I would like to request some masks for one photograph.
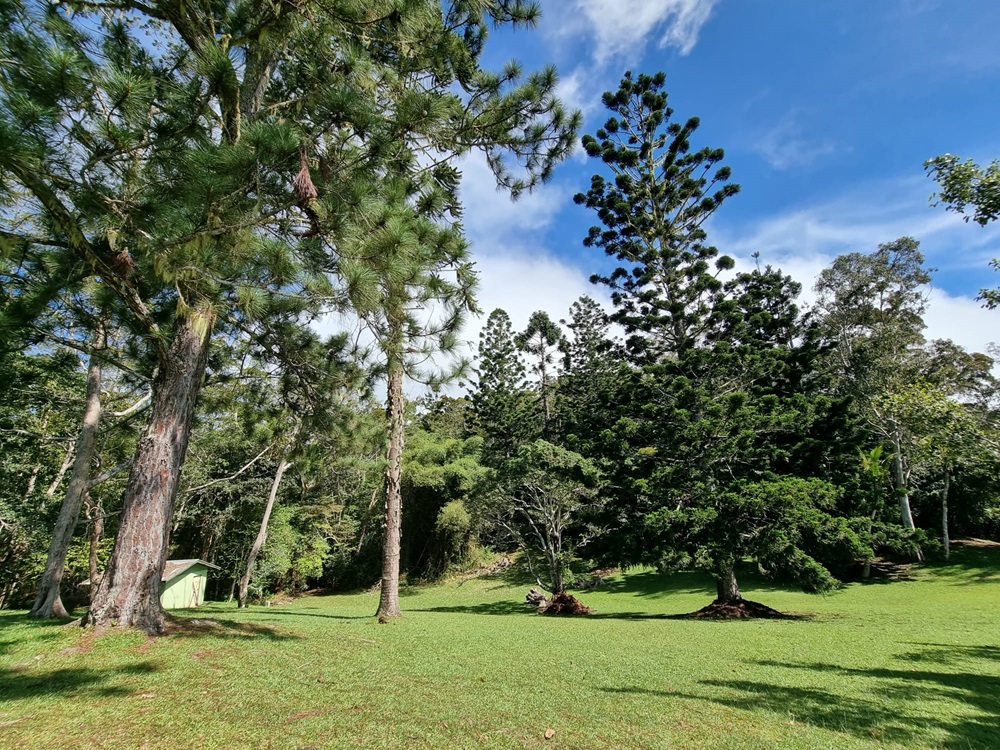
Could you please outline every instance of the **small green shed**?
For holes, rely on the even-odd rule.
[[[203,604],[209,568],[219,570],[217,566],[199,559],[188,559],[184,560],[167,560],[162,574],[160,596],[161,605],[167,610],[198,607]]]

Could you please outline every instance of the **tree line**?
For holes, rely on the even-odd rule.
[[[673,121],[662,74],[631,76],[603,99],[612,116],[582,146],[602,170],[576,199],[599,217],[583,244],[603,249],[617,266],[593,278],[611,290],[613,312],[582,298],[561,325],[540,312],[518,333],[501,310],[489,316],[474,367],[461,358],[459,333],[467,315],[476,313],[476,276],[461,225],[459,156],[483,153],[501,187],[515,198],[546,180],[575,143],[581,118],[557,101],[553,68],[526,75],[516,63],[491,72],[480,64],[491,27],[533,25],[538,5],[519,1],[179,3],[0,3],[0,195],[2,215],[0,549],[0,602],[45,617],[66,615],[81,582],[89,583],[87,625],[165,630],[159,580],[167,556],[204,558],[222,567],[212,595],[246,603],[279,590],[380,584],[379,617],[398,617],[400,576],[429,577],[474,560],[480,548],[518,546],[540,583],[559,593],[585,562],[707,568],[717,577],[720,601],[739,601],[737,569],[748,559],[811,590],[827,590],[854,565],[887,551],[919,556],[948,541],[948,519],[963,530],[991,534],[996,522],[994,385],[990,358],[922,337],[928,273],[915,241],[907,238],[839,258],[820,278],[815,309],[799,312],[797,283],[769,266],[743,273],[708,243],[704,223],[737,190],[720,149],[691,150],[698,120]],[[367,336],[317,335],[316,323],[334,313]],[[405,397],[405,378],[427,384],[430,395],[414,405]],[[440,385],[465,378],[467,396],[441,396]],[[941,508],[941,525],[929,524],[931,506]]]

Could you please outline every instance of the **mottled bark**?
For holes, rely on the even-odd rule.
[[[943,551],[946,561],[950,556],[949,511],[948,506],[948,498],[950,486],[950,470],[946,470],[944,478],[944,484],[942,494],[942,525]]]
[[[70,616],[60,599],[60,587],[65,568],[66,556],[89,484],[91,463],[95,452],[101,412],[100,394],[102,373],[100,359],[92,353],[89,362],[84,416],[75,448],[75,455],[68,487],[51,539],[46,566],[39,582],[37,594],[30,615],[40,618],[64,618]],[[98,332],[98,341],[103,336]]]
[[[206,364],[215,315],[209,308],[190,310],[180,320],[169,349],[162,359],[154,386],[154,399],[149,422],[139,443],[128,481],[119,529],[109,563],[85,624],[99,626],[137,627],[152,635],[164,632],[164,612],[159,600],[161,574],[166,558],[174,504],[191,429],[194,411]]]
[[[249,553],[245,570],[239,582],[238,604],[239,608],[247,607],[248,588],[251,575],[255,562],[262,548],[266,541],[268,524],[283,476],[291,464],[283,457],[279,463],[277,470],[274,476],[258,533]]]
[[[715,575],[717,586],[717,603],[737,603],[742,601],[742,597],[739,589],[735,571],[735,567],[734,563],[730,563],[723,566]]]
[[[88,594],[88,601],[92,604],[96,594],[99,583],[98,556],[100,542],[103,536],[104,528],[104,518],[103,509],[100,503],[94,500],[88,491],[85,496],[84,501],[86,505],[88,518],[90,522],[89,551],[89,576],[90,584]]]
[[[389,442],[385,480],[385,511],[383,545],[383,566],[379,607],[375,615],[385,618],[401,616],[399,601],[400,554],[401,534],[401,465],[404,442],[404,415],[403,370],[402,363],[389,358],[387,412],[389,432]]]

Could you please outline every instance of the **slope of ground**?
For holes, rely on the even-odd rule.
[[[216,603],[186,614],[175,635],[153,640],[131,632],[94,638],[73,627],[32,622],[22,613],[0,612],[0,747],[193,748],[740,748],[996,748],[1000,732],[1000,548],[960,547],[951,563],[912,570],[911,580],[852,585],[827,597],[813,597],[746,579],[744,595],[784,611],[810,614],[796,619],[721,622],[671,619],[669,615],[694,611],[712,599],[710,580],[695,574],[666,577],[646,571],[612,578],[606,586],[578,594],[596,613],[582,618],[542,618],[521,604],[526,588],[499,577],[406,590],[402,621],[382,626],[374,621],[377,593],[307,597],[282,606],[241,611]]]

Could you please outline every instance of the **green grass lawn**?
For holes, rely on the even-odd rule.
[[[132,632],[93,638],[76,627],[32,622],[22,613],[0,612],[0,747],[7,748],[523,748],[1000,748],[1000,548],[958,548],[951,564],[913,570],[913,580],[852,585],[825,598],[805,595],[746,578],[743,595],[789,612],[810,613],[807,619],[721,622],[666,619],[664,615],[692,611],[709,602],[715,592],[707,578],[693,573],[667,577],[644,571],[614,578],[605,587],[579,596],[597,612],[589,618],[563,619],[538,616],[520,605],[527,587],[497,577],[405,590],[403,620],[384,626],[372,619],[378,596],[370,593],[308,597],[280,606],[242,611],[216,603],[182,615],[196,622],[175,635],[153,640]]]

